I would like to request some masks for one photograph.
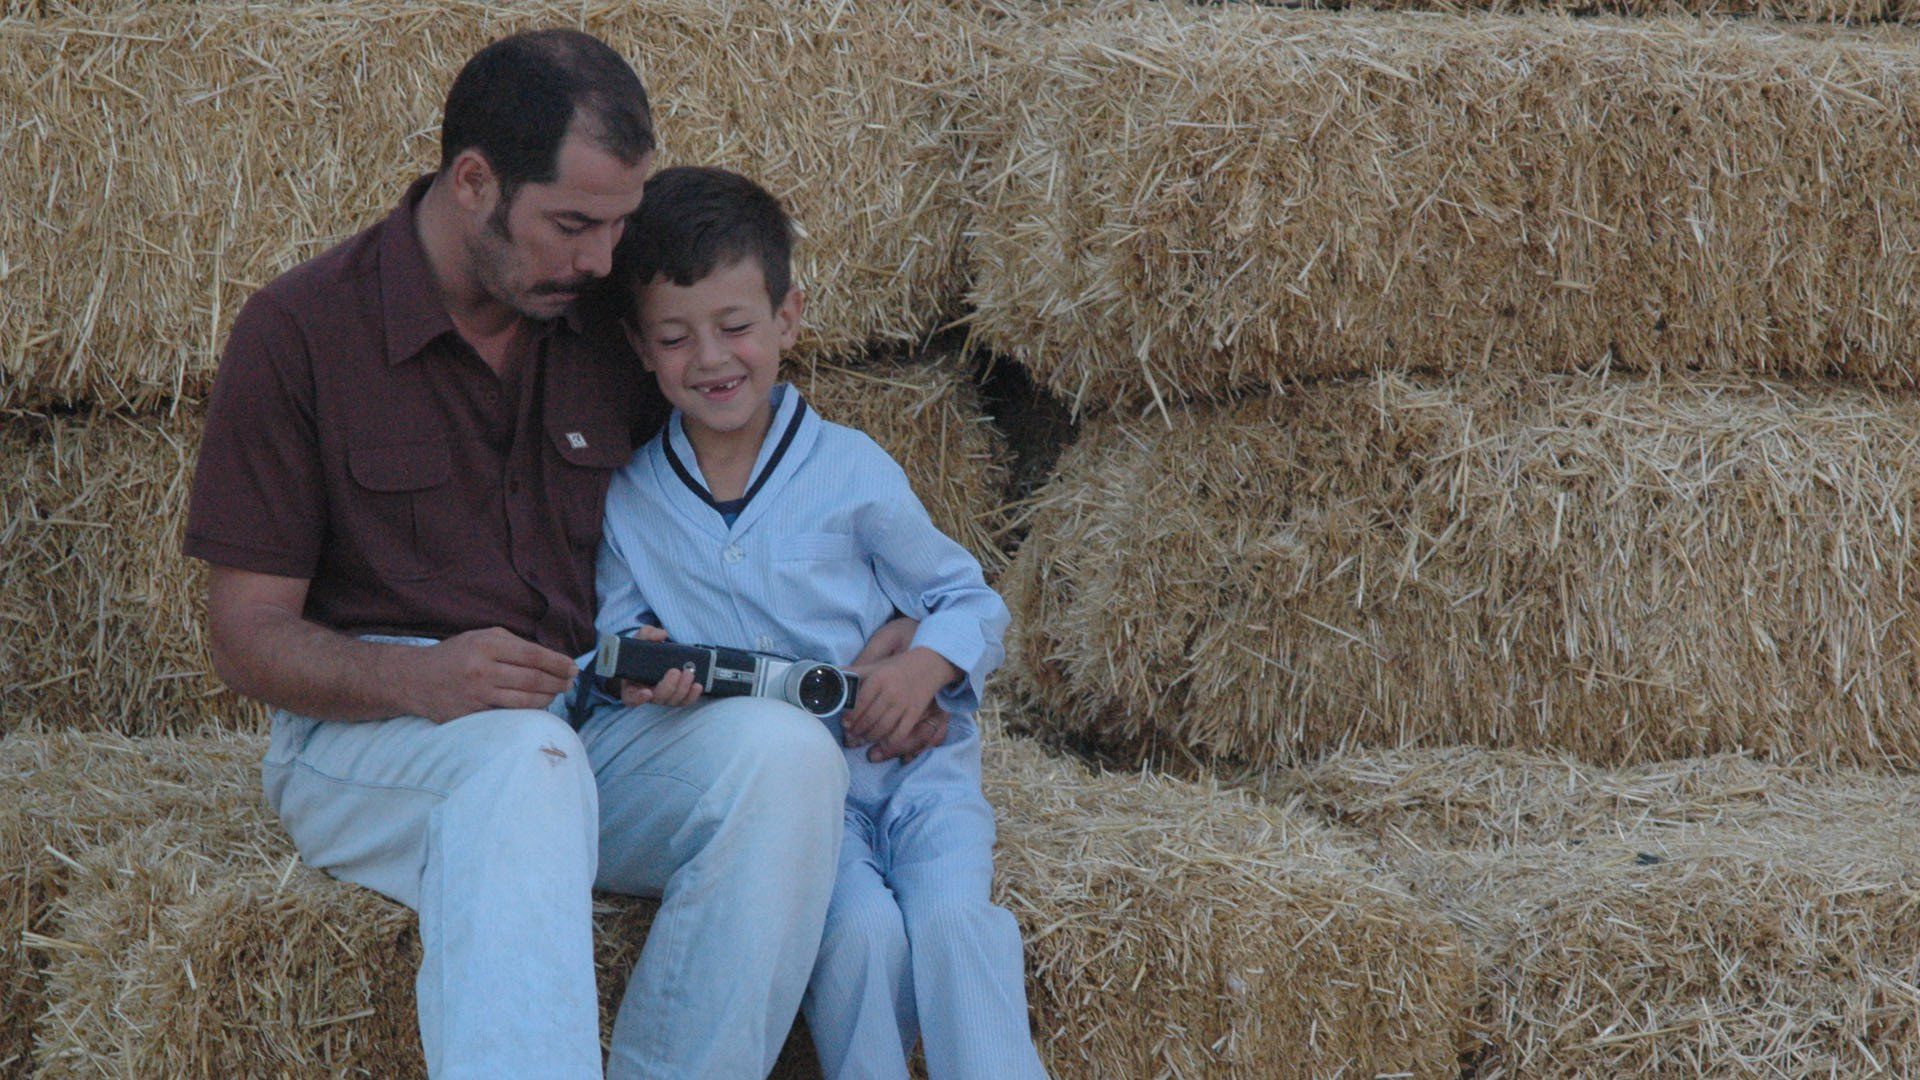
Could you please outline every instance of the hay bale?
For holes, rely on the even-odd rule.
[[[413,1002],[413,975],[420,959],[416,920],[406,908],[303,867],[259,794],[258,765],[264,738],[223,733],[195,738],[131,738],[109,734],[16,735],[0,741],[0,773],[17,796],[0,807],[0,926],[8,927],[7,951],[0,951],[0,985],[9,988],[0,1039],[0,1074],[44,1077],[301,1074],[423,1076]],[[594,907],[605,1032],[656,906],[652,901],[604,896]],[[780,1075],[794,1080],[811,1075],[811,1050],[801,1037],[783,1058]],[[37,1061],[26,1058],[29,1028],[37,1034]],[[22,966],[30,951],[38,969]]]
[[[261,711],[227,691],[212,672],[204,634],[204,567],[180,554],[180,539],[200,424],[197,415],[166,419],[91,418],[17,419],[0,426],[0,569],[8,584],[0,598],[0,714],[0,732],[23,726],[68,729],[115,728],[137,734],[191,730],[212,719],[240,729],[260,726]]]
[[[197,409],[171,418],[25,418],[0,429],[0,570],[10,586],[0,595],[0,622],[20,631],[0,635],[0,732],[17,727],[116,729],[135,735],[191,730],[213,718],[239,729],[262,730],[263,709],[230,693],[212,672],[204,628],[205,567],[180,554],[180,538],[201,422]],[[993,572],[1006,561],[998,546],[1003,529],[1004,446],[982,410],[964,359],[946,355],[923,365],[798,366],[793,376],[826,417],[866,429],[902,463],[937,524],[973,551]]]
[[[421,959],[417,920],[412,911],[365,889],[346,884],[299,864],[284,842],[271,863],[249,858],[204,865],[192,850],[143,834],[95,854],[87,862],[102,870],[74,888],[58,912],[59,946],[69,958],[48,973],[53,1004],[39,1021],[41,1078],[91,1077],[107,1066],[116,1074],[138,1076],[364,1075],[399,1078],[425,1076],[415,1011],[414,976]],[[658,905],[653,900],[603,895],[593,905],[603,1044]],[[796,1030],[771,1076],[776,1080],[817,1080],[819,1072],[804,1030]]]
[[[1911,786],[1901,779],[1870,779],[1846,772],[1847,787],[1834,788],[1833,773],[1809,766],[1772,764],[1734,753],[1614,768],[1595,766],[1564,755],[1464,747],[1335,752],[1300,768],[1241,777],[1238,782],[1257,786],[1265,797],[1315,812],[1358,832],[1389,851],[1513,847],[1557,843],[1582,843],[1627,831],[1736,822],[1746,826],[1805,818],[1809,807],[1856,802],[1866,792],[1897,796]]]
[[[1457,1076],[1456,1043],[1472,980],[1452,932],[1386,880],[1370,873],[1327,830],[1306,818],[1218,788],[1142,775],[1097,775],[1026,740],[994,738],[987,745],[984,786],[1000,818],[995,897],[1020,920],[1026,944],[1030,1009],[1042,1055],[1055,1077],[1200,1076],[1265,1078],[1350,1075]]]
[[[1401,369],[1700,370],[1852,376],[1909,387],[1920,331],[1920,159],[1913,155],[1920,62],[1909,31],[1794,30],[1741,22],[1572,20],[1541,16],[1462,19],[1354,11],[1337,15],[1166,5],[1034,31],[1012,22],[993,31],[982,68],[976,215],[969,250],[976,342],[1030,366],[1039,382],[1088,413],[1282,386],[1299,377]]]
[[[1920,407],[1851,388],[1808,390],[1747,381],[1412,379],[1392,374],[1301,389],[1291,397],[1180,412],[1173,421],[1093,423],[1031,508],[1028,537],[1001,583],[1015,615],[1010,664],[1047,729],[1140,756],[1194,754],[1267,766],[1313,758],[1331,748],[1469,745],[1568,752],[1585,761],[1617,764],[1745,750],[1772,760],[1912,768],[1920,764],[1920,624],[1915,618],[1913,513],[1920,496]]]
[[[1270,793],[1332,808],[1377,839],[1381,860],[1423,900],[1443,911],[1472,946],[1482,973],[1479,1075],[1561,1077],[1609,1075],[1909,1075],[1920,1066],[1920,1031],[1913,988],[1920,973],[1920,784],[1916,779],[1769,765],[1728,755],[1610,771],[1548,757],[1456,749],[1337,755],[1279,783]]]
[[[990,576],[1005,566],[1001,545],[1008,522],[1002,505],[1008,472],[1006,443],[984,411],[965,355],[949,354],[916,365],[835,365],[822,363],[797,367],[789,374],[804,397],[825,419],[860,429],[876,440],[906,470],[910,483],[938,527],[979,557]]]
[[[1060,1078],[1147,1075],[1167,1069],[1224,1076],[1328,1075],[1342,1068],[1450,1076],[1470,979],[1454,936],[1310,821],[1219,789],[1148,778],[1097,776],[1031,745],[994,740],[989,750],[989,796],[1002,811],[998,899],[1016,913],[1027,936],[1032,1006],[1043,1053]],[[418,946],[412,916],[399,906],[296,865],[279,830],[209,831],[209,820],[157,814],[162,823],[142,833],[127,826],[76,857],[70,885],[31,941],[52,956],[50,1007],[37,1025],[43,1075],[268,1075],[287,1071],[412,1076],[421,1072],[410,997]],[[605,898],[596,908],[604,1012],[612,1007],[653,912],[649,902]],[[172,761],[171,741],[93,737],[115,753],[146,746],[157,760]],[[811,1076],[811,1057],[800,1041],[788,1047],[779,1076]],[[8,739],[69,748],[96,742]],[[240,817],[264,822],[257,804]]]
[[[110,843],[135,828],[190,823],[205,841],[228,849],[262,841],[257,765],[265,745],[259,738],[217,732],[170,740],[140,740],[117,735],[64,732],[45,736],[14,734],[0,739],[0,774],[8,796],[0,802],[0,1075],[26,1075],[31,1069],[31,1025],[46,1003],[43,971],[51,956],[32,943],[52,935],[51,907],[63,895],[83,851]]]
[[[10,329],[0,350],[0,408],[84,399],[117,408],[204,394],[233,314],[253,288],[387,212],[411,177],[437,165],[437,116],[458,65],[487,41],[525,27],[571,25],[599,34],[632,60],[648,84],[663,145],[662,161],[724,165],[755,176],[786,201],[804,235],[796,255],[812,318],[801,348],[816,354],[847,353],[872,342],[916,340],[951,316],[960,301],[961,148],[948,119],[970,47],[970,23],[938,0],[899,5],[797,6],[772,0],[520,0],[507,4],[382,0],[352,4],[196,4],[21,22],[0,39],[0,111],[18,119],[0,127],[0,191],[30,212],[0,216],[0,322]]]

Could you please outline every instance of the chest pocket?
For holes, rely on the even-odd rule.
[[[382,580],[411,581],[427,579],[444,569],[452,543],[447,531],[454,526],[450,496],[451,454],[442,438],[403,443],[348,447],[347,466],[356,491],[341,512],[346,522],[341,537]]]
[[[800,533],[781,539],[775,546],[771,566],[774,587],[778,590],[782,605],[793,602],[821,616],[840,615],[857,620],[872,603],[879,590],[871,568],[852,536],[840,533]]]
[[[549,422],[548,439],[561,463],[554,468],[553,485],[555,512],[561,517],[568,538],[576,547],[588,547],[598,544],[605,498],[614,470],[625,464],[632,454],[630,435],[625,426],[614,423],[579,423]]]

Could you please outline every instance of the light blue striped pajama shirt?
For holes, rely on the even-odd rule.
[[[899,466],[864,433],[820,420],[789,384],[772,390],[773,417],[747,487],[751,497],[730,525],[712,503],[679,414],[616,475],[609,492],[598,566],[599,630],[618,633],[644,623],[660,626],[676,641],[749,648],[848,664],[896,610],[920,621],[913,644],[934,649],[964,673],[937,698],[953,717],[946,741],[909,762],[868,762],[865,748],[847,748],[849,786],[839,870],[819,953],[803,1009],[828,1078],[905,1078],[912,1044],[923,1036],[932,1080],[1044,1077],[1028,1028],[1020,938],[1013,916],[989,901],[994,818],[980,791],[980,742],[974,720],[984,679],[1000,662],[1008,612],[967,551],[935,528]],[[696,723],[701,705],[679,710],[649,705],[593,723]]]

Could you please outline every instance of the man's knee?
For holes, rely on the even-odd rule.
[[[730,743],[732,772],[768,800],[800,799],[832,808],[832,820],[838,828],[840,807],[846,795],[848,773],[843,751],[821,721],[788,704],[763,699],[738,698],[716,703],[701,711],[701,719],[721,727]]]

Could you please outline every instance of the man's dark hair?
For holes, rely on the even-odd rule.
[[[475,148],[486,158],[500,184],[503,210],[523,183],[549,183],[557,177],[559,147],[572,126],[583,121],[580,131],[617,159],[631,166],[654,148],[655,140],[647,94],[637,74],[617,52],[594,36],[576,30],[554,29],[520,33],[495,41],[473,56],[456,77],[445,103],[441,140],[441,169],[445,170],[464,149]]]
[[[613,276],[629,290],[662,276],[675,285],[686,287],[746,257],[759,263],[771,303],[778,307],[791,287],[792,225],[776,196],[742,175],[718,168],[683,166],[660,171],[647,182],[640,207],[629,220],[615,255]]]

